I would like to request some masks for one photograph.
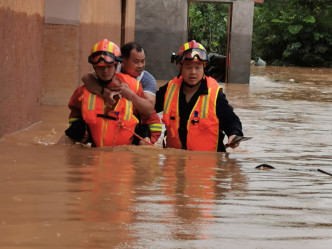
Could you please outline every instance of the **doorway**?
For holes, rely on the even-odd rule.
[[[214,3],[190,2],[188,9],[188,40],[195,40],[203,45],[207,50],[209,55],[210,61],[207,65],[205,72],[206,75],[211,76],[219,82],[223,82],[228,83],[229,76],[230,54],[230,37],[232,10],[232,3]]]

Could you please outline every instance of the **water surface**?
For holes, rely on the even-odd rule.
[[[250,85],[222,84],[229,101],[242,121],[245,135],[254,138],[242,143],[236,150],[228,149],[228,153],[214,153],[192,152],[148,146],[141,147],[127,146],[101,149],[78,146],[60,146],[54,145],[67,125],[68,108],[64,106],[43,106],[42,121],[26,130],[5,136],[0,142],[0,248],[22,249],[37,248],[330,248],[332,241],[332,177],[320,171],[332,173],[332,69],[253,67]],[[272,165],[274,169],[255,169],[260,164]]]

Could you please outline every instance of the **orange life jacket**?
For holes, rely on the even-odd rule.
[[[212,77],[206,77],[207,82],[208,94],[200,95],[192,110],[187,123],[187,150],[204,151],[217,151],[219,135],[219,120],[216,114],[216,104],[218,93],[220,88]],[[166,127],[167,132],[166,143],[166,147],[177,148],[183,148],[179,136],[178,131],[180,123],[179,110],[179,94],[182,81],[182,76],[179,78],[175,78],[168,83],[168,87],[166,91],[164,103],[164,108],[163,121]]]
[[[82,115],[84,120],[88,125],[93,139],[97,147],[121,145],[131,145],[134,130],[139,121],[133,114],[133,106],[132,102],[124,98],[120,99],[113,110],[107,113],[105,111],[106,106],[102,98],[90,92],[84,87],[83,88]],[[137,93],[139,85],[139,82],[130,76],[120,73],[116,74],[121,82],[126,82],[133,91]]]

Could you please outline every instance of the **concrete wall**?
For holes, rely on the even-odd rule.
[[[72,1],[62,0],[57,0],[55,5],[55,0],[45,0],[45,22],[48,21],[45,25],[45,49],[44,51],[45,65],[43,73],[43,104],[60,105],[66,104],[76,87],[81,84],[81,76],[93,69],[87,59],[94,44],[104,38],[106,38],[120,46],[121,40],[121,14],[122,0],[100,0],[96,1],[86,0],[76,0]],[[133,30],[134,23],[129,27]],[[73,13],[72,15],[66,13]]]
[[[250,77],[250,63],[251,59],[252,39],[253,22],[254,6],[254,0],[237,0],[239,1],[234,1],[232,9],[232,17],[230,45],[230,57],[229,80],[230,83],[249,83]]]
[[[156,0],[150,1],[140,0],[136,0],[136,8],[135,41],[141,44],[145,50],[146,56],[146,68],[156,79],[163,80],[169,80],[179,73],[175,64],[171,64],[171,56],[172,52],[177,52],[179,48],[187,39],[188,34],[187,21],[187,16],[188,8],[187,0]]]
[[[121,39],[121,0],[111,0],[113,1],[105,0],[94,1],[88,0],[83,0],[81,7],[81,14],[80,37],[79,41],[80,45],[80,63],[79,82],[82,75],[92,70],[92,66],[88,62],[88,56],[90,55],[91,49],[95,43],[105,38],[115,43],[120,47]],[[99,13],[97,14],[91,14],[93,13]]]
[[[0,139],[4,134],[13,132],[30,126],[41,119],[41,88],[42,82],[43,54],[43,34],[44,12],[44,0],[0,0],[0,7],[0,83],[1,87],[0,96]]]
[[[232,16],[230,50],[230,55],[229,82],[236,83],[249,83],[250,72],[251,46],[254,0],[156,0],[152,1],[136,0],[136,23],[135,40],[145,48],[147,57],[146,69],[154,75],[158,80],[169,80],[179,72],[174,64],[170,64],[170,57],[172,52],[177,52],[180,46],[187,41],[188,27],[188,2],[210,2],[232,4]]]
[[[88,57],[94,44],[104,38],[106,38],[121,47],[125,43],[134,40],[135,22],[135,0],[100,0],[96,1],[86,0],[81,0],[79,42],[79,54],[80,60],[79,81],[83,75],[92,70],[92,66],[88,62]]]
[[[229,54],[229,61],[227,62],[229,66],[228,71],[228,83],[249,83],[250,79],[250,63],[251,59],[252,39],[253,22],[254,6],[255,1],[253,0],[190,0],[193,2],[215,2],[226,3],[231,4],[232,11],[231,14]]]

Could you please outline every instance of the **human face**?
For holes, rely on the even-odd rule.
[[[204,62],[184,61],[184,62],[181,69],[181,74],[185,82],[190,85],[195,85],[203,78],[204,72]]]
[[[103,66],[94,66],[96,73],[100,79],[104,81],[108,81],[112,79],[115,73],[116,69],[115,65],[114,63]]]
[[[127,74],[135,78],[139,76],[141,74],[145,67],[145,55],[143,49],[141,52],[137,52],[135,48],[131,50],[129,58],[123,58],[122,66],[122,70]]]

